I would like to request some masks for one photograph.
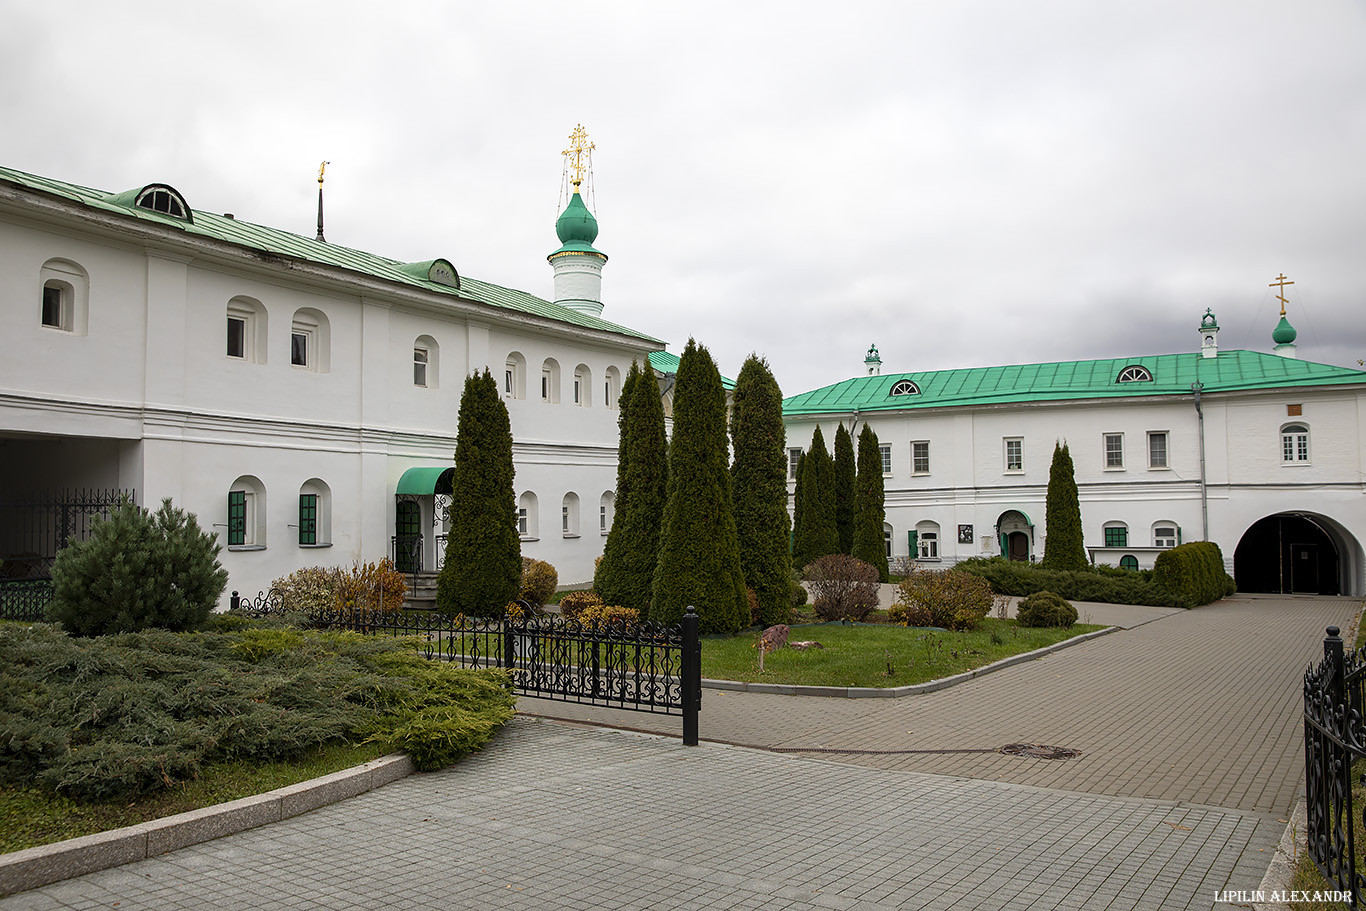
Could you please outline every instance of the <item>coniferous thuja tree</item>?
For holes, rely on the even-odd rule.
[[[800,524],[796,527],[793,551],[793,564],[799,571],[819,557],[839,552],[839,541],[835,521],[835,507],[833,477],[834,466],[824,441],[821,429],[818,425],[814,431],[810,450],[805,454],[799,481],[799,495],[801,499]]]
[[[706,349],[690,339],[680,360],[674,396],[673,434],[669,449],[668,495],[654,580],[650,620],[670,624],[678,623],[689,605],[696,606],[701,633],[734,633],[749,624],[748,602],[740,563],[727,452],[725,399],[719,372]]]
[[[731,423],[733,496],[741,566],[747,586],[756,592],[762,626],[784,622],[791,608],[790,521],[787,508],[785,431],[782,416],[782,393],[766,362],[753,353],[743,365],[734,387]]]
[[[888,581],[888,567],[883,527],[885,522],[883,467],[878,438],[870,425],[865,423],[859,435],[855,500],[855,525],[852,555],[878,568],[881,582]]]
[[[1045,552],[1041,565],[1047,569],[1068,570],[1083,570],[1089,567],[1084,547],[1078,491],[1075,480],[1073,463],[1066,442],[1056,443],[1050,470],[1045,517]]]
[[[487,369],[466,378],[459,410],[449,527],[444,565],[438,577],[437,608],[444,613],[477,616],[501,616],[507,604],[518,596],[521,574],[521,556],[513,482],[512,439],[509,416],[493,376]]]
[[[854,504],[856,469],[855,455],[851,434],[841,422],[835,436],[833,469],[834,475],[835,520],[840,554],[850,554],[852,550]]]
[[[616,515],[609,533],[602,560],[594,576],[594,590],[606,603],[639,610],[642,619],[649,617],[654,572],[658,554],[660,529],[667,491],[667,442],[659,388],[648,366],[642,371],[634,362],[623,387],[620,403],[622,412],[619,422],[621,433],[618,454],[618,480],[615,502]]]
[[[790,559],[794,568],[800,568],[796,561],[796,557],[799,535],[805,526],[804,509],[805,491],[802,484],[806,459],[806,452],[800,452],[793,473],[793,493],[792,530],[789,542]]]

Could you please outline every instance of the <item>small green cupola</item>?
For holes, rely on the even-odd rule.
[[[1274,353],[1287,358],[1296,358],[1294,341],[1297,337],[1297,332],[1289,322],[1286,313],[1286,306],[1289,302],[1284,295],[1285,286],[1293,284],[1282,272],[1268,287],[1279,287],[1277,297],[1281,304],[1279,322],[1273,331],[1272,338],[1275,343]]]
[[[1206,313],[1201,319],[1199,330],[1201,334],[1201,356],[1208,358],[1217,356],[1217,336],[1219,329],[1216,318],[1208,307]]]
[[[880,375],[881,369],[881,359],[875,344],[871,344],[866,354],[864,361],[868,376]]]
[[[580,188],[586,171],[591,179],[591,150],[595,147],[587,141],[585,129],[579,124],[570,136],[571,149],[563,153],[566,157],[566,177],[572,170],[572,193],[569,202],[557,220],[555,229],[562,246],[547,257],[554,274],[554,302],[562,306],[596,316],[602,313],[601,288],[602,268],[608,257],[592,246],[599,232],[598,222],[582,198]]]

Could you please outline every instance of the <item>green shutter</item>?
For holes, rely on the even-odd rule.
[[[1177,545],[1180,545],[1182,542],[1182,528],[1178,525],[1176,528]]]
[[[915,560],[918,556],[918,532],[911,529],[908,533],[908,546],[910,559]]]
[[[299,501],[299,545],[314,545],[318,544],[316,531],[317,527],[317,494],[300,494]]]
[[[246,491],[230,491],[228,495],[228,546],[239,546],[245,544],[246,513]]]

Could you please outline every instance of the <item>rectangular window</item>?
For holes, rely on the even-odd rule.
[[[299,501],[299,545],[314,545],[318,543],[317,538],[318,494],[300,494]]]
[[[43,286],[42,305],[42,325],[54,328],[66,328],[63,324],[64,303],[63,298],[63,290],[60,286],[50,284]]]
[[[604,394],[603,401],[605,407],[610,408],[614,407],[614,403],[611,397],[611,381],[607,380],[604,384]]]
[[[415,347],[413,356],[414,366],[414,386],[427,387],[428,349],[420,347]]]
[[[295,330],[291,334],[291,364],[295,366],[307,367],[309,363],[309,333]]]
[[[789,462],[789,466],[788,479],[796,479],[797,464],[802,454],[801,448],[788,448]]]
[[[606,534],[608,530],[608,522],[607,509],[606,505],[600,505],[600,532]]]
[[[1116,527],[1108,527],[1104,528],[1104,534],[1105,546],[1118,548],[1127,546],[1127,527],[1120,526]]]
[[[929,452],[929,441],[916,441],[912,443],[913,469],[913,474],[928,474],[930,471]]]
[[[1163,469],[1168,468],[1168,432],[1151,432],[1148,434],[1149,464],[1150,469]]]
[[[576,376],[573,385],[573,401],[576,406],[582,404],[581,389],[582,380]]]
[[[879,449],[881,458],[883,474],[889,476],[892,472],[892,456],[890,444],[880,444]]]
[[[1120,469],[1124,468],[1123,451],[1123,434],[1104,434],[1105,464],[1106,469]]]
[[[505,378],[504,391],[506,395],[511,396],[514,391],[514,372],[510,369],[505,369]]]
[[[517,528],[518,532],[522,537],[528,535],[528,512],[526,508],[518,508]]]
[[[1158,547],[1173,547],[1177,546],[1178,531],[1176,527],[1170,526],[1156,526],[1153,531],[1154,535],[1154,545]]]
[[[543,401],[550,401],[550,376],[548,372],[543,372],[541,380],[541,397]]]
[[[1005,458],[1005,472],[1023,472],[1022,438],[1006,438],[1004,442]]]
[[[227,542],[229,546],[239,546],[247,544],[247,491],[230,491],[228,497],[228,538]]]
[[[922,532],[918,534],[919,548],[919,556],[923,559],[934,559],[938,557],[937,542],[937,532]]]
[[[570,532],[570,519],[571,521],[570,508],[567,504],[562,507],[562,533],[567,536]]]
[[[246,320],[241,318],[229,316],[227,320],[227,330],[226,351],[227,357],[240,358],[246,358]]]

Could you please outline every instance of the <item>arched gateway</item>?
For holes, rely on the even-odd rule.
[[[1361,593],[1363,554],[1361,546],[1354,536],[1339,523],[1325,516],[1302,512],[1287,512],[1264,517],[1248,528],[1238,543],[1234,556],[1234,576],[1239,591],[1333,595]]]

